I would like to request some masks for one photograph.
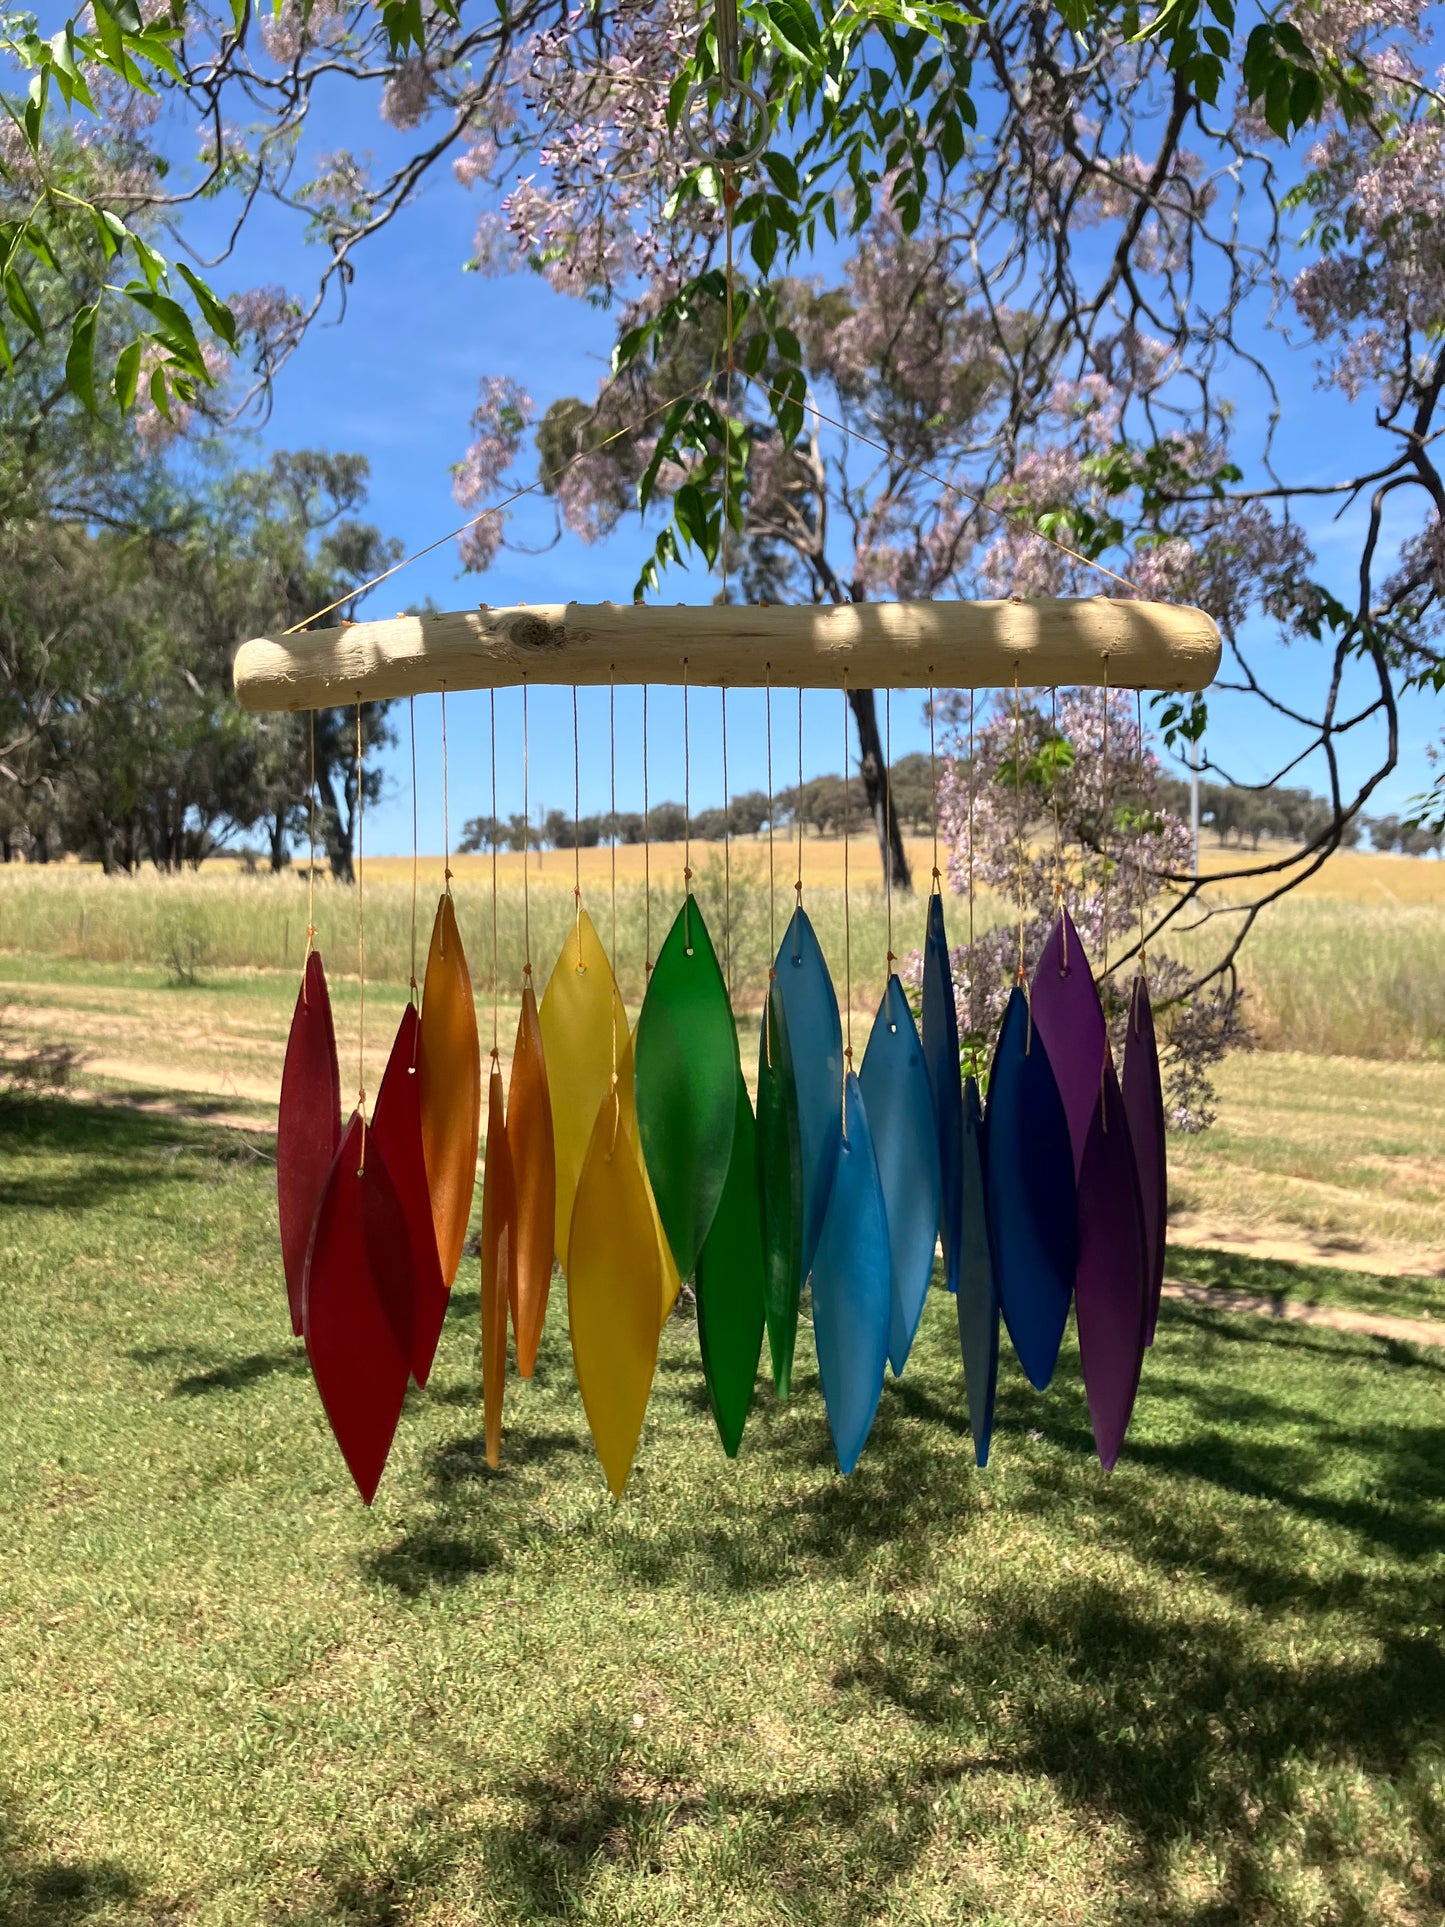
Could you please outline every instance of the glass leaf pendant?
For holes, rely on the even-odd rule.
[[[1137,1394],[1147,1326],[1148,1260],[1135,1159],[1120,1090],[1111,1059],[1106,1059],[1102,1083],[1088,1137],[1079,1182],[1076,1308],[1081,1364],[1097,1451],[1105,1470],[1114,1469]]]
[[[936,891],[929,896],[923,962],[921,1041],[936,1117],[941,1188],[940,1231],[948,1289],[958,1289],[962,1214],[961,1163],[963,1124],[960,1049],[952,970],[941,895]]]
[[[494,1055],[491,1065],[483,1185],[481,1247],[481,1303],[480,1307],[485,1451],[487,1464],[495,1469],[499,1463],[507,1355],[508,1303],[515,1294],[514,1275],[517,1234],[517,1201],[505,1114],[503,1081],[499,1063]]]
[[[1167,1143],[1157,1045],[1147,983],[1141,971],[1132,989],[1121,1084],[1122,1098],[1138,1174],[1148,1261],[1148,1302],[1145,1343],[1153,1344],[1162,1287],[1167,1223]]]
[[[576,1196],[567,1273],[569,1325],[577,1379],[593,1441],[614,1498],[624,1490],[635,1455],[654,1376],[659,1338],[660,1260],[640,1159],[622,1122],[620,1101],[612,1094],[600,1106],[583,1161]]]
[[[698,1328],[704,1373],[715,1422],[727,1456],[736,1457],[754,1390],[764,1331],[764,1269],[754,1116],[743,1077],[739,1071],[736,1090],[735,1126],[731,1158],[722,1198],[697,1262],[696,1281]]]
[[[837,998],[817,936],[806,913],[800,906],[793,914],[775,960],[775,982],[783,1003],[797,1103],[803,1221],[799,1286],[811,1271],[837,1164],[841,1122],[839,1096],[843,1079],[842,1033]]]
[[[1066,1116],[1047,1053],[1031,1022],[1024,988],[1016,985],[1010,996],[993,1057],[989,1085],[985,1187],[995,1281],[1004,1318],[1019,1362],[1033,1387],[1042,1391],[1052,1378],[1068,1314],[1077,1256],[1077,1208],[1074,1163]]]
[[[1034,1028],[1043,1041],[1065,1111],[1077,1175],[1098,1099],[1106,1044],[1105,1022],[1090,963],[1068,911],[1061,909],[1041,955],[1034,976],[1030,1006]]]
[[[326,1417],[365,1504],[372,1504],[403,1407],[411,1364],[411,1246],[403,1210],[385,1164],[357,1111],[346,1129],[322,1192],[305,1273],[303,1316],[306,1346]]]
[[[507,1106],[507,1136],[511,1152],[516,1199],[515,1261],[511,1268],[511,1311],[519,1375],[526,1379],[532,1376],[548,1303],[555,1247],[556,1186],[552,1112],[541,1027],[531,980],[524,984],[511,1069]]]
[[[609,960],[588,914],[582,911],[562,947],[544,993],[539,1019],[551,1108],[555,1169],[554,1249],[558,1262],[567,1269],[570,1231],[578,1183],[599,1108],[611,1089],[612,1072],[628,1042],[626,1019]]]
[[[834,1177],[813,1267],[812,1306],[818,1362],[828,1421],[841,1471],[851,1473],[867,1439],[881,1395],[887,1358],[891,1311],[888,1224],[872,1138],[857,1077],[850,1072],[845,1087],[846,1126],[841,1128]]]
[[[644,1160],[666,1237],[682,1277],[690,1276],[719,1205],[731,1157],[740,1066],[736,1026],[722,975],[700,907],[690,895],[683,903],[659,953],[638,1020],[634,1070],[637,1114]]]
[[[302,1335],[302,1294],[307,1251],[320,1197],[341,1138],[340,1085],[333,1022],[321,955],[313,949],[307,957],[288,1038],[279,1101],[276,1144],[278,1213],[284,1274],[293,1333]]]
[[[444,894],[438,904],[425,971],[417,1062],[423,1142],[441,1274],[448,1291],[455,1279],[467,1233],[475,1184],[481,1108],[480,1050],[470,978],[450,894]]]
[[[622,1127],[627,1133],[635,1151],[646,1191],[658,1249],[661,1285],[659,1326],[664,1325],[674,1309],[681,1287],[679,1272],[664,1231],[642,1153],[636,1109],[634,1057],[636,1039],[635,1031],[628,1039],[624,1053],[619,1063],[617,1088],[622,1118]]]
[[[802,1171],[797,1092],[783,998],[776,980],[769,987],[768,1000],[760,1032],[756,1140],[764,1264],[766,1322],[774,1386],[778,1396],[786,1398],[790,1388],[798,1323],[804,1226]]]
[[[895,1377],[902,1373],[920,1320],[931,1276],[938,1235],[942,1184],[939,1161],[939,1132],[922,1048],[903,984],[891,973],[869,1037],[858,1079],[885,1201],[891,1258],[892,1305],[888,1354]]]
[[[411,1255],[413,1319],[411,1370],[418,1387],[426,1385],[446,1314],[448,1293],[441,1276],[421,1132],[420,1077],[416,1067],[419,1054],[419,1018],[414,1006],[408,1002],[395,1037],[377,1099],[368,1139],[380,1153],[393,1182],[406,1224]]]
[[[987,1464],[995,1406],[999,1349],[999,1304],[993,1269],[986,1193],[987,1139],[977,1080],[971,1075],[964,1080],[961,1243],[957,1309],[967,1402],[976,1462],[981,1467]]]

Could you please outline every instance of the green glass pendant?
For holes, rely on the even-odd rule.
[[[742,1073],[738,1073],[732,1153],[721,1201],[697,1261],[696,1288],[699,1336],[704,1371],[714,1418],[727,1456],[736,1456],[753,1394],[764,1330],[764,1266],[755,1121]]]
[[[699,905],[687,897],[658,955],[637,1025],[635,1044],[635,1098],[643,1155],[665,1233],[681,1277],[691,1275],[721,1200],[732,1154],[740,1062],[737,1035],[726,987]]]
[[[770,987],[759,1043],[756,1143],[764,1270],[764,1303],[774,1385],[780,1398],[789,1395],[799,1311],[804,1221],[801,1149],[797,1092],[781,987],[775,980]]]

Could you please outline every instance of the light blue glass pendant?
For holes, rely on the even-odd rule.
[[[870,1035],[859,1078],[886,1208],[891,1262],[891,1310],[888,1352],[894,1376],[901,1375],[918,1326],[932,1273],[941,1201],[941,1179],[937,1123],[922,1049],[907,997],[900,980],[891,974]]]
[[[794,912],[775,960],[776,984],[781,992],[796,1088],[802,1185],[803,1221],[800,1285],[812,1267],[827,1207],[837,1156],[841,1124],[839,1097],[843,1073],[842,1034],[836,995],[820,945],[806,912],[800,907]]]
[[[1043,1390],[1051,1380],[1068,1314],[1077,1254],[1077,1196],[1068,1121],[1047,1052],[1032,1022],[1025,992],[1017,985],[1010,995],[990,1071],[985,1185],[996,1285],[1008,1332],[1023,1370],[1036,1389]]]
[[[982,1468],[988,1461],[995,1404],[999,1348],[999,1304],[992,1259],[986,1195],[987,1139],[977,1080],[971,1075],[964,1080],[964,1129],[962,1153],[962,1240],[957,1305],[967,1402],[977,1464]]]
[[[891,1306],[888,1224],[871,1132],[856,1075],[849,1073],[844,1091],[846,1125],[840,1134],[827,1210],[813,1265],[812,1309],[819,1368],[828,1420],[840,1468],[846,1475],[853,1470],[871,1428],[881,1394],[887,1359]]]
[[[940,1230],[948,1289],[957,1291],[960,1254],[962,1197],[961,1186],[961,1152],[963,1129],[960,1051],[952,973],[941,895],[935,891],[929,898],[923,960],[922,1016],[922,1046],[937,1119],[941,1181]]]

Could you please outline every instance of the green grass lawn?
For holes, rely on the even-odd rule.
[[[374,1513],[355,1500],[285,1319],[268,1165],[235,1133],[91,1106],[13,1105],[0,1112],[0,1232],[7,1303],[0,1330],[0,1913],[7,1927],[121,1923],[397,1927],[556,1921],[862,1927],[862,1923],[1432,1924],[1445,1917],[1445,1353],[1168,1305],[1120,1470],[1097,1469],[1072,1348],[1044,1398],[1005,1369],[993,1467],[972,1469],[950,1303],[934,1292],[909,1374],[889,1391],[857,1475],[836,1476],[813,1372],[785,1409],[761,1391],[738,1464],[725,1461],[710,1430],[689,1319],[670,1322],[636,1476],[613,1506],[586,1440],[558,1301],[535,1383],[512,1391],[501,1473],[484,1467],[471,1284],[456,1300],[431,1390],[412,1397]]]

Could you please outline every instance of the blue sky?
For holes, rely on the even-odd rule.
[[[450,468],[468,441],[467,423],[483,373],[515,376],[541,410],[561,395],[592,394],[613,342],[610,315],[556,295],[529,274],[496,281],[463,272],[481,202],[439,171],[416,202],[361,251],[344,321],[319,325],[278,380],[270,420],[251,437],[253,459],[275,446],[363,452],[372,464],[369,516],[411,553],[464,520],[451,494]],[[626,600],[651,537],[633,516],[605,543],[591,548],[570,535],[534,556],[504,552],[486,576],[464,576],[451,543],[410,567],[374,594],[363,612],[383,616],[429,596],[445,608],[476,602]],[[1310,349],[1278,358],[1287,405],[1283,439],[1289,474],[1306,479],[1337,474],[1340,441],[1365,425],[1341,400],[1318,393]],[[295,215],[259,207],[235,255],[213,277],[222,292],[270,282],[307,294],[319,266]],[[1241,781],[1259,780],[1293,753],[1285,729],[1256,702],[1219,694],[1211,700],[1211,747]],[[452,826],[490,807],[486,696],[475,692],[448,699]],[[531,699],[531,803],[570,808],[573,784],[570,697],[563,691],[535,691]],[[402,739],[388,757],[385,799],[368,817],[368,847],[379,853],[410,849],[411,816],[405,710],[395,712]],[[580,693],[581,806],[584,812],[606,809],[610,779],[606,690]],[[660,689],[651,700],[650,796],[682,798],[681,692]],[[416,701],[421,846],[442,847],[439,698]],[[735,692],[729,699],[730,787],[765,787],[763,700],[758,692]],[[722,794],[719,697],[705,691],[692,697],[691,790],[695,808],[715,804]],[[1400,810],[1428,779],[1424,748],[1434,735],[1431,706],[1416,701],[1404,712],[1402,769],[1371,806]],[[838,769],[842,755],[841,696],[812,691],[805,700],[805,773]],[[522,804],[520,698],[511,690],[498,696],[497,802],[504,817]],[[618,808],[641,807],[640,691],[617,695]],[[1261,665],[1307,707],[1320,679],[1321,655],[1306,645],[1264,648]],[[328,125],[324,102],[311,134],[319,148],[343,144],[384,155],[396,138],[377,118],[363,127]],[[1349,559],[1364,507],[1333,525],[1326,510],[1306,527],[1327,570],[1331,552]],[[891,717],[894,755],[928,746],[921,698],[895,693]],[[796,698],[774,701],[775,779],[780,786],[796,776]],[[552,541],[552,515],[539,501],[516,510],[509,533],[536,547]],[[695,568],[665,582],[667,600],[710,602],[717,584]],[[201,205],[187,221],[187,234],[202,252],[223,211]],[[1346,750],[1346,780],[1372,761],[1364,746]],[[1323,787],[1323,772],[1305,769],[1291,779]]]

